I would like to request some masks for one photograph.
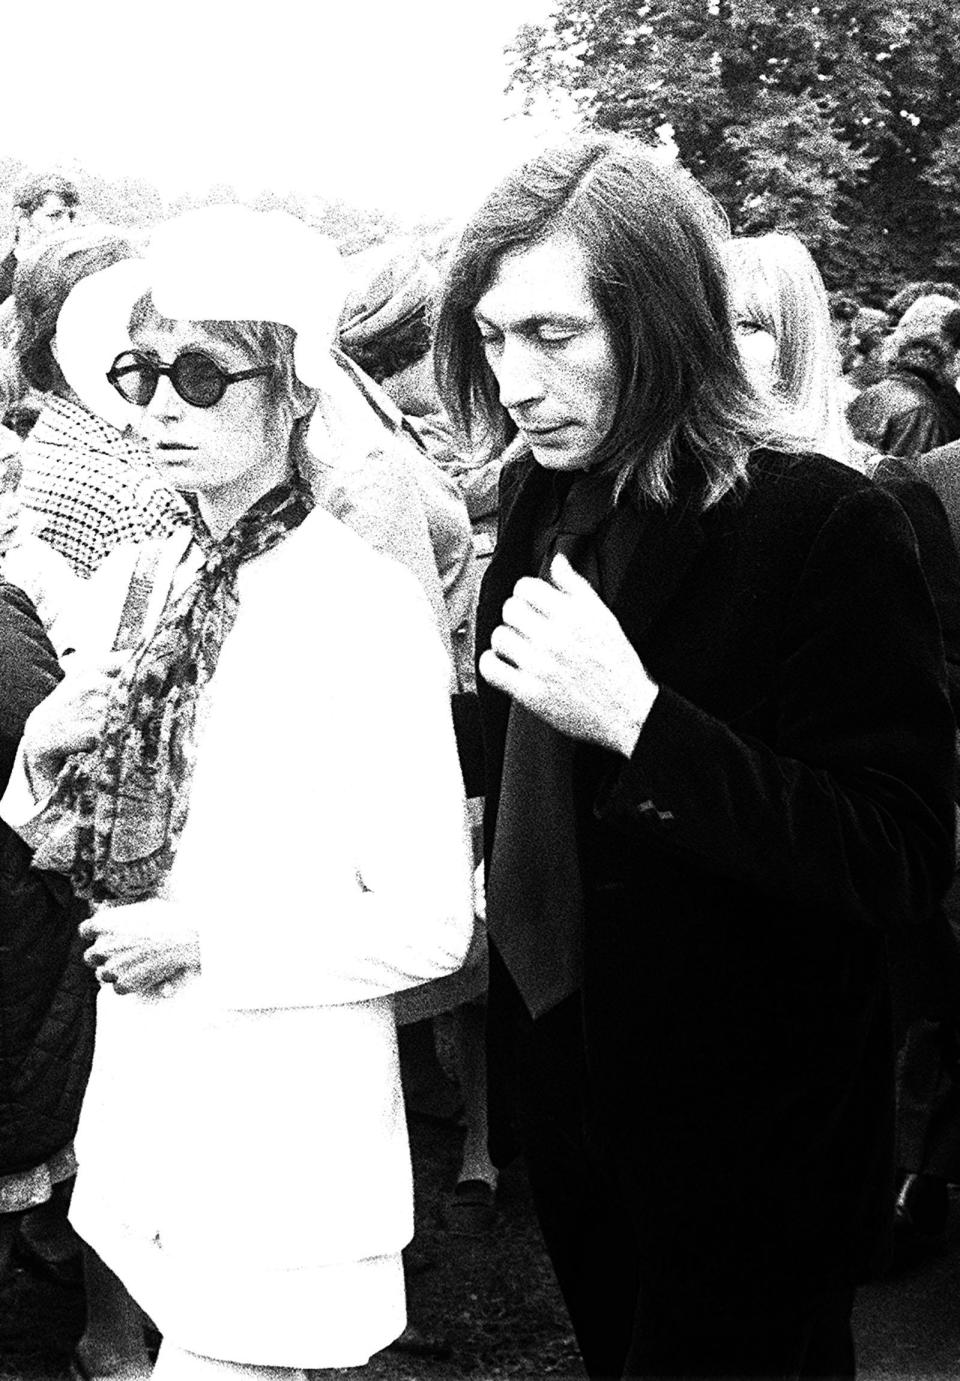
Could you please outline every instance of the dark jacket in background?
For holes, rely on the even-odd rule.
[[[908,457],[923,454],[960,437],[960,396],[953,384],[942,381],[931,371],[912,366],[904,366],[892,370],[888,376],[859,393],[848,406],[847,417],[854,434],[874,452],[891,456]]]
[[[957,527],[953,528],[940,491],[941,486],[933,482],[945,456],[950,452],[955,458],[955,464],[960,465],[960,444],[953,444],[912,460],[889,456],[879,456],[870,467],[870,476],[902,505],[916,537],[920,562],[935,604],[943,638],[950,698],[955,718],[960,725],[960,548],[956,545],[960,532],[960,475],[957,484]]]
[[[960,552],[960,441],[939,446],[920,457],[912,467],[914,474],[935,492],[946,514],[955,548]]]
[[[0,262],[0,303],[4,302],[12,295],[14,278],[17,266],[17,259],[12,250]]]
[[[891,936],[889,945],[895,1029],[899,1054],[897,1070],[897,1163],[903,1172],[931,1174],[955,1182],[960,1176],[960,875],[956,874],[952,886],[929,926]],[[931,474],[938,481],[951,470],[945,454],[953,451],[952,464],[957,465],[956,444],[908,461],[881,456],[871,468],[872,476],[900,501],[916,534],[920,560],[940,618],[954,718],[960,726],[960,559],[945,509],[932,485],[917,476]]]
[[[96,981],[84,963],[77,927],[87,913],[84,904],[77,902],[63,878],[32,870],[30,850],[6,824],[0,821],[0,1175],[30,1170],[67,1145],[74,1135],[92,1058]],[[60,667],[30,600],[19,588],[0,582],[0,791],[6,786],[26,717],[60,680]]]

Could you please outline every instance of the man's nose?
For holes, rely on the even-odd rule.
[[[545,391],[545,382],[536,351],[531,343],[525,340],[508,338],[504,342],[499,359],[494,368],[499,390],[501,404],[505,409],[513,410],[543,398]]]

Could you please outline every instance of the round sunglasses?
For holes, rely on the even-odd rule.
[[[187,351],[177,356],[171,364],[162,364],[134,350],[119,354],[105,377],[126,402],[142,407],[150,403],[155,393],[161,375],[167,376],[178,396],[193,407],[212,407],[222,399],[229,385],[242,380],[269,375],[274,371],[270,365],[231,373],[224,371],[216,361],[200,351]]]

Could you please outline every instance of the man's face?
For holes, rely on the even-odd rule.
[[[537,463],[554,470],[588,469],[597,448],[610,431],[618,400],[620,376],[609,329],[591,295],[586,257],[574,237],[560,231],[545,240],[503,253],[487,289],[473,309],[487,362],[497,380],[501,403],[528,441]]]
[[[73,218],[74,212],[57,192],[49,192],[31,215],[21,218],[18,236],[18,246],[25,247],[34,244],[55,230],[67,228]]]

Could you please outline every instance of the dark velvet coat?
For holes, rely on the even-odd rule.
[[[93,1053],[96,980],[82,961],[83,947],[76,930],[88,910],[74,898],[66,879],[32,869],[30,848],[4,823],[0,821],[0,1175],[33,1169],[69,1143],[75,1132]],[[0,793],[5,788],[28,713],[54,688],[62,673],[30,599],[19,588],[0,582]]]
[[[897,504],[864,477],[829,460],[760,453],[751,460],[751,484],[706,511],[678,502],[669,515],[638,516],[636,549],[611,608],[661,690],[630,760],[589,746],[578,748],[574,782],[585,893],[583,1027],[593,1118],[588,1133],[621,1185],[636,1235],[646,1290],[689,1309],[762,1311],[772,1299],[850,1282],[866,1268],[883,1237],[892,1196],[893,1069],[884,935],[892,928],[924,924],[949,883],[953,864],[953,732],[940,635],[908,522]],[[504,487],[499,544],[482,585],[477,652],[484,651],[516,579],[527,571],[530,535],[546,476],[528,459],[514,467]],[[508,1008],[496,965],[490,994],[492,1148],[501,1161],[511,1153],[510,1052],[498,1016]],[[487,780],[487,846],[493,840],[509,700],[480,679]]]

